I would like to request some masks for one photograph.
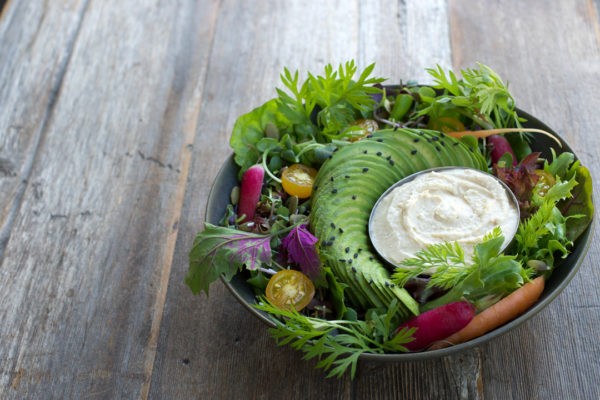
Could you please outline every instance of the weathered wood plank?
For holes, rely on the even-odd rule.
[[[219,6],[206,83],[204,88],[200,118],[193,153],[193,160],[169,287],[151,392],[153,398],[320,398],[343,398],[348,396],[350,387],[347,381],[322,381],[322,374],[314,369],[314,363],[301,362],[301,354],[285,348],[277,349],[265,326],[241,307],[219,282],[211,286],[210,297],[193,297],[183,282],[187,269],[187,255],[196,232],[200,229],[210,185],[222,163],[229,154],[228,139],[235,119],[275,95],[274,86],[279,84],[279,75],[284,65],[297,66],[305,74],[307,69],[317,67],[321,70],[325,62],[339,62],[350,58],[353,54],[351,36],[355,32],[342,33],[338,38],[346,43],[340,47],[334,27],[327,27],[326,21],[354,18],[353,4],[314,4],[305,8],[301,2],[268,2],[244,3],[225,1]]]
[[[0,56],[4,62],[0,63],[0,74],[2,81],[0,88],[0,108],[3,114],[0,120],[0,261],[10,235],[14,219],[19,209],[22,198],[45,125],[53,109],[58,91],[68,64],[73,44],[78,32],[86,4],[82,0],[64,2],[63,7],[43,8],[31,3],[27,4],[20,2],[7,4],[0,15]]]
[[[600,24],[597,0],[487,2],[444,0],[385,2],[380,0],[344,2],[294,1],[237,2],[233,0],[158,2],[75,0],[59,2],[8,2],[0,14],[0,314],[0,398],[34,398],[398,398],[600,398],[597,382],[599,350],[594,341],[600,317],[600,306],[593,295],[600,287],[597,243],[593,243],[579,274],[561,296],[541,314],[512,332],[464,355],[434,361],[390,364],[361,363],[356,381],[328,379],[299,353],[287,348],[276,348],[264,326],[239,305],[220,283],[213,285],[210,298],[192,296],[183,281],[187,268],[187,253],[203,218],[209,187],[229,149],[227,142],[235,118],[273,96],[283,66],[320,72],[324,64],[355,59],[361,68],[376,61],[376,73],[395,79],[428,79],[422,68],[437,64],[459,68],[483,61],[509,80],[520,106],[545,121],[569,141],[595,176],[598,172],[597,83],[600,77]]]
[[[572,1],[548,3],[543,1],[482,3],[475,1],[450,1],[454,64],[456,68],[472,66],[476,60],[490,65],[509,81],[519,106],[547,123],[564,137],[594,174],[599,167],[596,151],[600,145],[600,138],[596,133],[600,127],[596,116],[600,103],[595,91],[600,81],[600,46],[597,13],[592,1]],[[589,296],[600,288],[600,274],[594,265],[598,263],[599,249],[596,241],[592,245],[580,272],[557,300],[539,315],[518,329],[484,346],[483,380],[485,397],[502,399],[539,398],[599,398],[600,394],[596,383],[599,372],[597,360],[600,355],[592,338],[596,337],[594,326],[600,323],[600,308],[595,296]],[[594,195],[598,199],[597,184]]]
[[[61,83],[53,86],[56,101],[40,134],[40,144],[5,253],[0,276],[0,339],[0,398],[142,398],[149,389],[160,323],[191,154],[189,147],[197,120],[199,89],[204,77],[205,56],[189,50],[212,38],[204,35],[209,3],[90,1]],[[48,3],[46,18],[40,18],[41,39],[13,38],[21,50],[14,71],[29,70],[25,77],[38,75],[39,84],[57,81],[47,76],[56,62],[45,64],[51,52],[42,51],[61,29],[69,14],[60,14],[65,4]],[[20,104],[35,105],[36,91],[13,88],[6,108],[17,107],[17,117],[27,119]],[[23,21],[3,19],[1,32],[8,32],[6,22],[22,25]],[[27,156],[36,149],[25,148],[19,152]]]
[[[292,2],[281,8],[279,2],[263,3],[250,9],[238,8],[231,2],[223,3],[217,25],[196,142],[214,144],[211,149],[195,146],[193,165],[178,240],[151,394],[157,398],[199,398],[208,397],[235,398],[244,394],[249,398],[368,398],[429,393],[429,399],[445,394],[469,393],[473,399],[478,396],[476,375],[479,367],[479,356],[473,353],[461,358],[450,358],[444,363],[433,361],[428,363],[394,364],[365,363],[361,368],[355,382],[324,379],[324,374],[314,370],[314,363],[301,361],[301,354],[285,348],[277,349],[263,325],[248,314],[219,283],[212,286],[210,297],[194,298],[182,282],[187,269],[187,257],[195,232],[200,229],[209,188],[219,166],[214,160],[224,159],[230,152],[227,143],[232,125],[236,118],[274,95],[273,86],[279,85],[278,75],[284,66],[320,72],[324,64],[354,59],[362,66],[377,62],[377,72],[399,79],[411,73],[413,79],[423,78],[423,66],[411,62],[425,63],[424,54],[447,66],[451,63],[445,3],[440,1],[421,2],[422,7],[400,5],[390,11],[383,2],[338,5]],[[342,16],[345,29],[331,36],[332,27],[322,21],[339,21]],[[386,44],[391,32],[398,32],[394,40],[398,45],[392,52]],[[411,32],[402,32],[407,21],[411,21]],[[389,380],[406,382],[398,385],[383,384]],[[263,17],[270,9],[274,9],[272,18]],[[384,10],[392,17],[383,19]],[[229,63],[232,58],[237,58],[238,64]],[[438,377],[432,385],[431,374]],[[278,382],[265,385],[256,382]]]

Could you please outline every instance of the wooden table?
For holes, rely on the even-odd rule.
[[[230,154],[228,139],[235,118],[274,96],[283,67],[320,72],[325,64],[355,59],[361,68],[376,61],[376,75],[399,79],[426,80],[425,67],[472,68],[478,60],[492,67],[509,82],[519,107],[535,115],[562,134],[597,178],[600,172],[597,153],[600,148],[600,25],[598,0],[533,1],[421,0],[399,1],[159,1],[101,0],[6,1],[0,14],[0,399],[267,399],[476,398],[497,399],[600,399],[600,348],[598,342],[600,271],[597,267],[600,250],[594,241],[577,276],[553,303],[527,323],[473,351],[433,361],[387,364],[361,363],[356,379],[328,379],[298,352],[276,346],[263,325],[234,300],[220,281],[212,286],[210,298],[193,296],[182,281],[187,271],[187,253],[202,222],[209,189],[223,160]]]

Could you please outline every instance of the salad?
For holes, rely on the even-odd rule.
[[[275,325],[270,331],[278,343],[303,351],[306,359],[318,358],[317,366],[338,377],[349,371],[353,378],[360,354],[426,351],[462,343],[482,335],[517,317],[535,303],[544,290],[544,283],[592,221],[593,211],[591,173],[569,152],[561,150],[561,142],[543,130],[525,128],[509,89],[492,69],[482,64],[460,71],[460,78],[438,66],[427,70],[435,83],[427,86],[408,81],[383,86],[384,78],[373,77],[374,63],[360,72],[352,60],[335,69],[327,64],[322,75],[309,74],[305,80],[286,68],[281,75],[283,88],[276,88],[277,96],[237,119],[230,140],[240,178],[218,226],[208,223],[197,235],[189,255],[189,270],[185,281],[195,295],[203,291],[208,295],[210,284],[221,277],[228,280],[240,274],[255,291],[257,308],[269,314]],[[367,227],[371,211],[381,195],[398,181],[426,169],[456,167],[485,171],[511,190],[518,208],[518,227],[512,239],[498,225],[482,235],[467,252],[457,239],[428,244],[391,266],[374,249]],[[534,135],[547,135],[557,141],[546,158],[529,146]]]

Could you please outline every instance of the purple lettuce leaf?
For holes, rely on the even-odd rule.
[[[318,238],[311,234],[307,228],[306,224],[301,224],[292,229],[288,235],[282,241],[282,246],[287,255],[288,262],[297,264],[302,272],[312,279],[316,279],[320,274],[320,260],[315,246],[318,240]]]

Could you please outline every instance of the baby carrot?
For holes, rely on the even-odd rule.
[[[465,342],[478,337],[512,320],[520,315],[533,305],[538,299],[543,291],[545,286],[545,282],[543,277],[539,276],[513,292],[509,295],[478,314],[461,330],[443,340],[437,341],[430,346],[429,350],[439,349]]]
[[[470,131],[465,131],[447,132],[446,135],[451,136],[455,138],[460,138],[467,135],[476,137],[477,138],[485,138],[494,135],[516,132],[532,132],[544,134],[552,139],[562,148],[562,143],[551,133],[544,130],[531,128],[499,128],[497,129],[493,129]]]

